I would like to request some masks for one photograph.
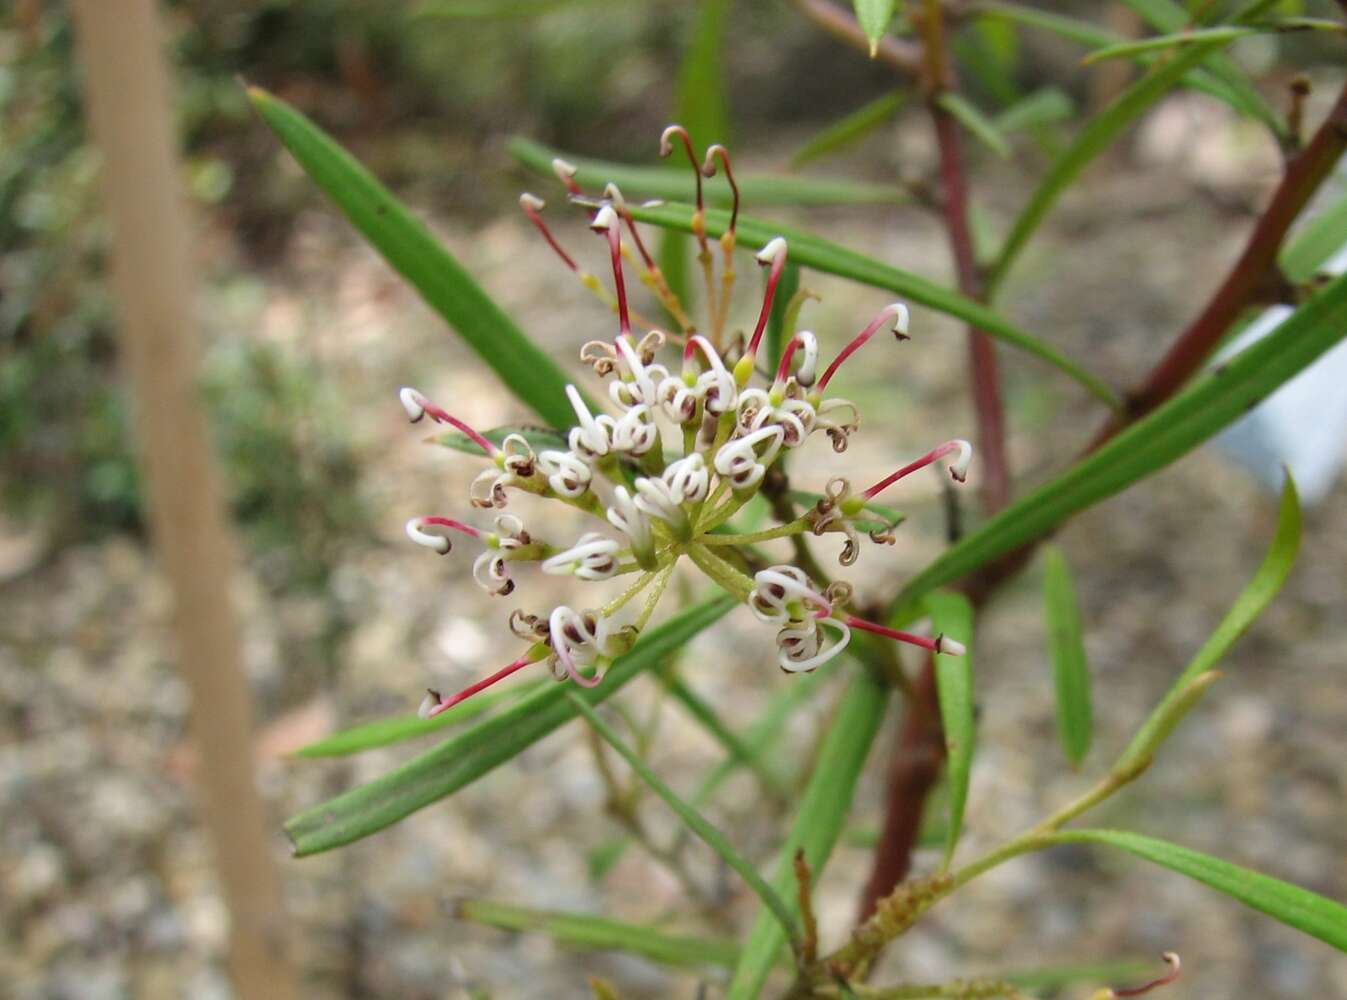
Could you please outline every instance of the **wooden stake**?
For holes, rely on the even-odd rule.
[[[287,930],[268,819],[253,780],[250,700],[241,666],[239,628],[228,590],[234,562],[226,514],[197,386],[199,352],[192,261],[193,245],[180,178],[162,35],[153,0],[77,0],[73,3],[92,133],[103,155],[102,181],[113,232],[113,284],[120,315],[122,360],[133,391],[140,464],[157,555],[174,593],[179,669],[191,693],[199,780],[204,792],[204,819],[214,844],[219,880],[232,918],[228,965],[239,1000],[289,1000],[298,996],[284,941]]]

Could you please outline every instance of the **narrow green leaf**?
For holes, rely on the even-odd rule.
[[[1178,683],[1147,720],[1143,728],[1113,769],[1112,774],[1120,780],[1129,780],[1148,767],[1156,752],[1220,676],[1219,672],[1212,670]]]
[[[765,361],[769,370],[775,371],[785,347],[786,333],[785,329],[786,315],[791,301],[798,290],[800,279],[799,267],[789,262],[783,270],[770,313],[766,334],[767,347]]]
[[[536,452],[551,449],[564,450],[568,447],[566,438],[563,433],[549,428],[515,425],[481,431],[482,436],[499,447],[507,435],[516,434],[521,435]],[[455,450],[478,456],[482,456],[482,450],[474,441],[457,430],[435,434],[430,440],[437,444]]]
[[[926,592],[955,580],[1030,541],[1039,538],[1077,512],[1111,496],[1169,464],[1235,420],[1347,335],[1347,277],[1338,277],[1266,337],[1120,433],[1064,473],[1015,502],[947,550],[907,583],[896,599],[893,608],[912,614]]]
[[[820,876],[845,824],[858,779],[883,716],[888,699],[886,688],[867,670],[857,668],[820,746],[817,760],[783,848],[771,883],[795,911],[797,904],[794,859],[797,848],[802,850],[816,881]],[[755,1000],[786,938],[774,915],[761,909],[745,945],[727,993],[727,1000]]]
[[[893,19],[896,0],[853,0],[857,20],[870,43],[870,55],[872,59],[877,55],[879,42],[887,32]]]
[[[733,966],[739,955],[739,944],[732,939],[676,934],[648,925],[619,921],[596,915],[529,908],[485,899],[462,899],[454,904],[454,915],[460,919],[515,932],[541,932],[565,944],[588,949],[621,951],[675,967]]]
[[[616,183],[627,198],[691,199],[695,181],[688,166],[637,166],[573,156],[523,138],[515,138],[509,143],[508,152],[527,168],[551,178],[551,160],[559,155],[577,167],[576,181],[597,193],[610,181]],[[770,206],[792,205],[813,206],[844,204],[900,204],[910,200],[909,193],[895,185],[871,184],[848,180],[768,174],[741,173],[735,171],[742,198],[748,203]],[[728,207],[731,199],[728,186],[712,182],[705,185],[705,197],[708,204]]]
[[[1004,281],[1010,268],[1053,205],[1096,156],[1105,150],[1123,129],[1175,85],[1191,69],[1222,43],[1208,42],[1194,46],[1153,70],[1131,85],[1093,118],[1051,165],[1013,226],[988,279],[989,294],[994,295]]]
[[[1048,86],[1035,91],[1000,112],[993,121],[998,131],[1004,135],[1010,133],[1056,123],[1069,119],[1075,113],[1075,106],[1068,94],[1058,87]]]
[[[1054,833],[1050,838],[1053,843],[1097,843],[1123,850],[1199,881],[1279,921],[1327,943],[1341,951],[1347,952],[1347,907],[1303,888],[1182,846],[1132,832],[1098,829]]]
[[[576,707],[566,698],[568,685],[551,684],[505,711],[469,728],[463,733],[372,782],[350,790],[287,821],[286,828],[298,857],[314,854],[361,839],[464,787],[513,757],[576,716]],[[693,607],[644,635],[631,652],[617,659],[598,686],[580,694],[591,705],[600,703],[633,678],[653,666],[735,606],[730,598],[718,598]]]
[[[1048,31],[1090,47],[1102,47],[1128,42],[1126,38],[1087,21],[1083,21],[1017,3],[988,0],[980,5],[984,16],[1003,18],[1028,26]],[[1197,67],[1183,77],[1184,84],[1223,101],[1240,113],[1262,122],[1280,137],[1285,135],[1286,127],[1279,114],[1269,105],[1256,88],[1236,72],[1236,80],[1233,84],[1217,76],[1207,67]],[[1157,57],[1150,53],[1143,53],[1135,58],[1143,65],[1152,65]]]
[[[454,328],[520,399],[552,425],[566,427],[574,420],[563,390],[569,378],[501,309],[429,232],[376,178],[304,115],[260,88],[250,87],[248,92],[255,109],[315,183],[397,272]]]
[[[1003,158],[1009,158],[1011,154],[1010,144],[993,121],[974,105],[954,91],[944,91],[937,100],[938,104],[994,153]]]
[[[790,166],[796,169],[845,148],[861,139],[897,115],[907,98],[906,92],[896,89],[873,100],[833,123],[805,143],[790,159]]]
[[[1280,503],[1278,522],[1272,543],[1260,567],[1212,634],[1177,679],[1171,691],[1142,726],[1114,769],[1125,768],[1153,749],[1167,735],[1166,720],[1190,683],[1213,668],[1267,607],[1286,581],[1297,556],[1301,539],[1302,517],[1295,483],[1288,470]]]
[[[964,644],[966,648],[964,655],[935,654],[937,691],[948,762],[949,786],[949,816],[942,866],[947,868],[953,856],[961,832],[968,791],[975,740],[972,655],[973,627],[973,610],[968,598],[954,591],[938,590],[927,595],[925,602],[935,632]]]
[[[1214,28],[1190,29],[1176,33],[1149,37],[1141,40],[1120,43],[1095,50],[1082,59],[1086,65],[1113,58],[1133,56],[1142,53],[1205,42],[1230,42],[1242,37],[1259,33],[1259,29],[1231,26],[1224,26]]]
[[[1090,749],[1092,729],[1091,679],[1085,650],[1078,602],[1069,566],[1057,546],[1048,545],[1044,553],[1044,598],[1050,645],[1053,659],[1057,718],[1059,735],[1065,754],[1073,766],[1078,767]]]
[[[1316,277],[1322,265],[1337,253],[1347,247],[1347,193],[1344,193],[1325,209],[1311,218],[1290,237],[1279,253],[1279,263],[1287,278],[1292,282],[1305,283]]]
[[[1270,125],[1279,136],[1285,134],[1285,126],[1280,117],[1267,103],[1258,90],[1248,79],[1235,61],[1220,52],[1212,52],[1205,60],[1204,69],[1239,98],[1241,102],[1254,109],[1254,116]],[[1124,0],[1156,30],[1167,33],[1179,32],[1189,23],[1190,15],[1182,5],[1171,0]]]
[[[1100,399],[1116,409],[1120,404],[1116,394],[1108,385],[1050,345],[1025,332],[988,307],[915,274],[891,266],[801,230],[773,222],[740,215],[737,232],[741,246],[761,246],[773,237],[783,236],[789,243],[789,259],[797,264],[891,291],[912,301],[967,321],[995,338],[1034,355],[1071,377]],[[654,206],[630,206],[635,218],[654,225],[691,231],[692,208],[686,205],[670,204]],[[728,213],[710,209],[706,214],[706,231],[715,236],[722,235],[728,223]]]
[[[775,889],[764,880],[754,867],[709,820],[675,793],[596,711],[584,697],[572,690],[567,692],[567,699],[609,745],[622,757],[632,769],[726,865],[735,871],[755,893],[779,924],[780,931],[792,939],[799,937],[796,916]]]
[[[377,720],[336,733],[306,746],[295,752],[295,756],[309,758],[344,756],[426,735],[477,717],[503,701],[521,697],[548,683],[548,679],[539,679],[510,687],[486,691],[445,711],[432,719],[423,719],[416,715],[401,716]]]
[[[729,4],[728,0],[700,0],[691,40],[680,67],[677,85],[676,104],[681,122],[700,149],[717,142],[729,142],[729,116],[723,80],[723,47]]]

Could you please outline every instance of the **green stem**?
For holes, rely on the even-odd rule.
[[[758,532],[743,534],[723,534],[709,535],[699,540],[700,544],[708,546],[751,544],[802,533],[810,528],[807,519],[802,517],[794,521]]]
[[[754,588],[754,583],[749,577],[700,543],[695,543],[687,547],[687,553],[694,563],[715,582],[728,592],[742,601],[746,601]]]

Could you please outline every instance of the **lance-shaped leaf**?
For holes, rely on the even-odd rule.
[[[915,614],[924,595],[1048,533],[1064,520],[1163,468],[1235,420],[1347,336],[1347,277],[1338,277],[1266,337],[1121,432],[1064,473],[1018,500],[947,550],[905,585],[893,605],[904,616]]]
[[[888,691],[867,670],[857,669],[821,744],[817,760],[776,867],[771,885],[788,900],[793,912],[798,906],[795,878],[795,853],[802,848],[810,869],[818,880],[845,823],[858,778],[884,713]],[[727,1000],[755,1000],[786,939],[777,919],[765,908],[758,913],[727,993]]]
[[[1055,546],[1046,546],[1044,554],[1044,601],[1054,672],[1058,732],[1065,754],[1073,766],[1078,767],[1088,752],[1091,743],[1092,725],[1091,684],[1075,587],[1066,559]]]
[[[945,836],[943,867],[948,867],[960,837],[968,791],[975,740],[972,655],[973,609],[966,597],[954,591],[940,590],[927,595],[925,603],[936,633],[957,641],[967,648],[962,656],[935,653],[936,686],[948,763],[948,800],[949,818]]]
[[[1056,833],[1045,839],[1048,843],[1096,843],[1120,849],[1195,879],[1288,925],[1325,942],[1347,953],[1347,907],[1306,889],[1188,848],[1136,833],[1114,830],[1086,829]]]
[[[575,717],[578,709],[567,697],[569,684],[557,683],[547,687],[376,780],[346,792],[291,819],[285,826],[299,857],[341,846],[376,832],[467,785],[513,757]],[[662,659],[734,607],[732,599],[720,598],[695,606],[644,635],[631,651],[617,659],[598,686],[579,693],[591,705],[599,704],[638,674],[657,665]]]
[[[1228,42],[1258,34],[1316,30],[1321,31],[1342,32],[1342,25],[1334,21],[1306,18],[1296,18],[1255,27],[1227,26],[1192,29],[1109,46],[1093,51],[1083,61],[1088,64],[1107,59],[1132,56],[1142,53],[1213,41]]]
[[[1216,665],[1270,603],[1284,584],[1295,561],[1300,545],[1302,522],[1300,506],[1294,480],[1287,471],[1281,499],[1277,528],[1271,545],[1260,567],[1210,637],[1179,676],[1170,692],[1142,726],[1114,769],[1126,768],[1156,748],[1166,734],[1166,722],[1192,682]]]
[[[938,104],[1000,158],[1007,158],[1012,154],[1009,143],[994,121],[989,118],[976,106],[954,91],[944,91],[937,100]]]
[[[1092,48],[1099,48],[1128,42],[1127,38],[1102,28],[1095,23],[1069,17],[1031,6],[998,0],[985,0],[979,5],[983,15],[1002,18],[1050,32]],[[1234,80],[1226,70],[1218,75],[1207,66],[1198,66],[1183,76],[1184,85],[1208,94],[1226,103],[1240,113],[1261,121],[1280,137],[1286,136],[1286,125],[1257,89],[1234,68]],[[1141,53],[1133,58],[1144,65],[1155,63],[1157,57],[1151,53]]]
[[[907,97],[906,92],[897,90],[878,97],[830,125],[809,140],[792,155],[789,162],[792,168],[797,168],[841,150],[865,137],[897,114]]]
[[[1286,242],[1279,254],[1279,263],[1287,278],[1293,282],[1304,283],[1314,278],[1324,264],[1341,252],[1347,252],[1347,193],[1343,195],[1296,230]]]
[[[1152,70],[1125,90],[1087,124],[1070,144],[1053,162],[1016,220],[989,275],[988,288],[993,295],[1001,286],[1014,262],[1051,208],[1087,166],[1112,143],[1121,131],[1182,79],[1185,74],[1223,43],[1205,42],[1192,47]]]
[[[517,160],[536,172],[552,177],[551,161],[559,156],[577,167],[576,181],[597,195],[608,182],[616,183],[625,197],[659,198],[673,200],[691,198],[695,184],[689,166],[636,166],[569,155],[524,138],[515,138],[509,145],[509,152]],[[881,185],[838,179],[745,173],[735,175],[743,200],[760,205],[900,204],[911,199],[905,190],[893,185]],[[724,206],[731,204],[729,186],[709,181],[704,187],[707,203]]]
[[[888,30],[893,18],[896,0],[852,0],[857,20],[870,44],[870,55],[872,59],[877,55],[879,43]]]
[[[529,908],[485,899],[463,899],[455,902],[453,912],[457,918],[510,931],[543,933],[567,945],[587,949],[620,951],[640,956],[656,962],[678,967],[733,966],[739,955],[739,943],[731,939],[670,933],[657,927],[626,922],[595,915]]]
[[[794,263],[889,291],[962,320],[1009,345],[1034,355],[1068,375],[1114,409],[1121,404],[1112,388],[1052,346],[1022,330],[989,307],[913,273],[901,270],[800,229],[740,214],[737,227],[739,245],[748,247],[764,245],[778,235],[788,241],[788,259]],[[629,206],[636,219],[655,225],[691,232],[693,208],[687,205],[667,204],[654,206]],[[718,210],[706,211],[706,231],[719,237],[728,225],[728,213]]]
[[[344,756],[430,734],[459,723],[473,719],[504,701],[521,697],[548,683],[548,679],[539,679],[512,687],[489,690],[450,708],[427,720],[415,715],[400,716],[378,720],[336,733],[306,746],[294,753],[299,757],[321,757]]]
[[[1060,122],[1071,118],[1075,111],[1075,106],[1068,94],[1061,88],[1050,86],[1035,91],[1007,107],[995,117],[994,124],[1000,133],[1005,134]]]
[[[753,866],[709,820],[675,793],[596,711],[585,699],[572,691],[567,693],[570,701],[596,731],[627,763],[632,769],[677,815],[690,830],[719,856],[727,866],[738,874],[755,893],[777,921],[781,930],[793,940],[799,937],[796,916],[775,889],[765,881]]]
[[[373,175],[303,114],[260,88],[250,87],[248,93],[255,108],[313,181],[397,272],[403,276],[436,312],[450,324],[521,400],[554,426],[566,427],[575,420],[563,390],[569,380],[559,366],[516,325],[430,232]]]
[[[729,143],[729,115],[723,79],[723,52],[729,0],[698,0],[697,11],[689,46],[679,68],[676,102],[681,122],[698,145],[703,148],[715,142]]]

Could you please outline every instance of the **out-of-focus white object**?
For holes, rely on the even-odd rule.
[[[1320,356],[1316,361],[1215,438],[1215,445],[1252,471],[1257,478],[1273,490],[1281,488],[1283,464],[1291,468],[1302,501],[1314,505],[1329,492],[1347,459],[1347,339]],[[1217,365],[1268,334],[1295,312],[1290,306],[1278,305],[1268,308],[1214,358]],[[1347,272],[1347,243],[1319,268],[1319,272],[1336,276]]]

